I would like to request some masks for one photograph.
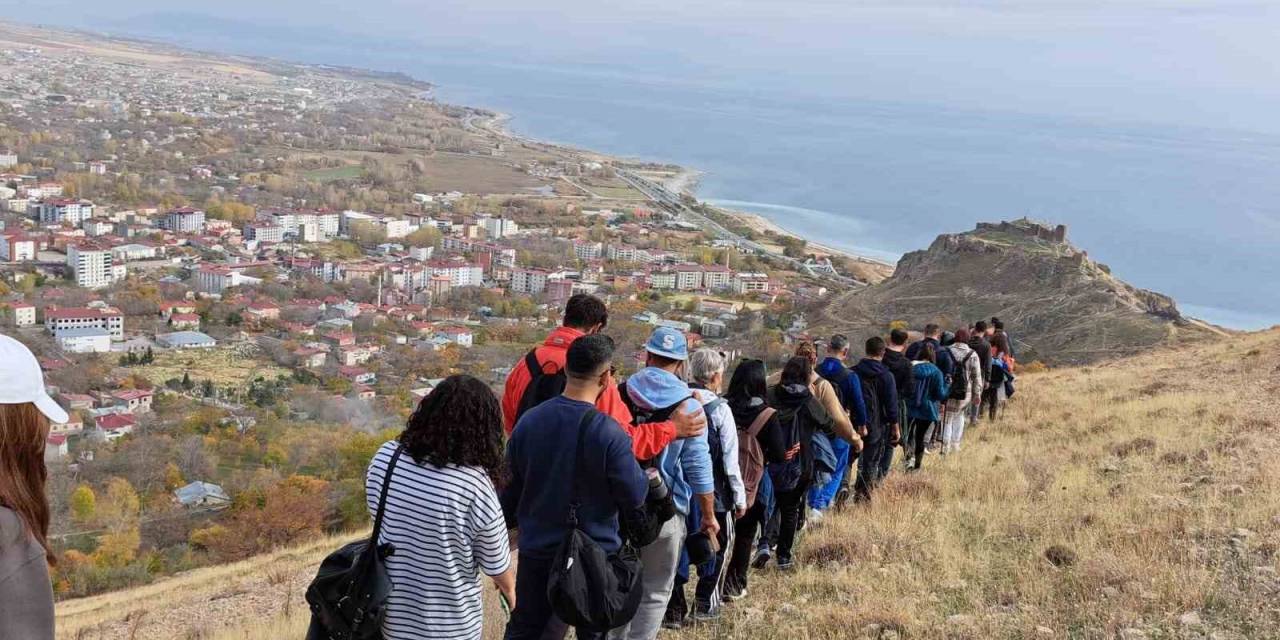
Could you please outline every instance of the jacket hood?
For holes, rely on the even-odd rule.
[[[948,347],[950,349],[955,353],[963,357],[973,350],[967,343],[960,342],[956,342]]]
[[[890,370],[881,362],[867,358],[860,361],[854,368],[858,372],[863,375],[874,376],[882,375]]]
[[[668,407],[692,395],[688,386],[685,382],[670,372],[654,367],[647,367],[626,379],[626,387],[629,398],[639,407],[650,410]]]
[[[776,400],[779,405],[786,407],[798,406],[804,404],[812,395],[810,389],[807,385],[795,384],[780,384],[776,386]]]

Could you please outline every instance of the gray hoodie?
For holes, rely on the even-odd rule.
[[[0,637],[27,640],[52,640],[54,636],[53,594],[44,550],[32,535],[16,512],[0,506]]]

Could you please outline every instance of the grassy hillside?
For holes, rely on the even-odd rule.
[[[1280,546],[1280,464],[1275,459],[1280,427],[1272,406],[1280,387],[1280,331],[1226,338],[1215,344],[1159,350],[1120,361],[1022,376],[1020,391],[1002,421],[968,432],[963,454],[942,460],[930,455],[922,474],[893,476],[872,506],[828,519],[821,529],[803,533],[799,555],[805,566],[792,576],[754,573],[748,600],[733,605],[720,623],[662,637],[772,639],[784,628],[788,638],[1280,638],[1276,553]],[[298,594],[322,553],[339,543],[331,540],[301,549],[183,576],[141,589],[60,604],[60,638],[128,638],[133,619],[137,638],[223,638],[256,639],[300,637],[306,613]],[[498,638],[499,613],[491,607],[491,637]]]

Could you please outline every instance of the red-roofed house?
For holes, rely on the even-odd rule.
[[[150,412],[153,395],[153,391],[138,389],[128,389],[116,391],[111,393],[111,397],[114,401],[115,405],[121,407],[134,414]]]
[[[201,320],[199,315],[194,313],[174,313],[169,318],[168,325],[175,330],[199,330]]]
[[[44,455],[45,462],[51,462],[64,459],[68,456],[69,452],[67,442],[67,436],[50,433],[46,439],[46,445]]]
[[[137,422],[134,416],[127,414],[106,414],[95,418],[95,437],[110,442],[118,439],[133,432]]]
[[[340,375],[348,379],[357,384],[372,384],[376,379],[376,374],[362,368],[353,366],[341,366],[338,370]]]
[[[253,319],[257,321],[275,320],[280,317],[281,310],[279,306],[272,302],[268,301],[255,301],[246,307],[245,311]]]
[[[51,305],[45,308],[44,313],[46,328],[55,336],[61,331],[72,329],[91,328],[98,328],[107,331],[112,340],[124,340],[124,316],[120,311],[112,307],[96,307],[62,308]]]

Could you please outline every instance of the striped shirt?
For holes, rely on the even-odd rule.
[[[506,525],[493,485],[485,472],[477,467],[435,466],[428,463],[416,464],[407,452],[400,457],[391,480],[379,542],[394,544],[395,551],[387,560],[387,568],[393,588],[387,607],[383,630],[386,640],[413,639],[480,639],[482,631],[482,602],[478,571],[494,577],[507,571],[511,563]],[[394,440],[383,445],[372,459],[366,478],[366,499],[371,514],[375,514],[385,471],[397,444]]]

